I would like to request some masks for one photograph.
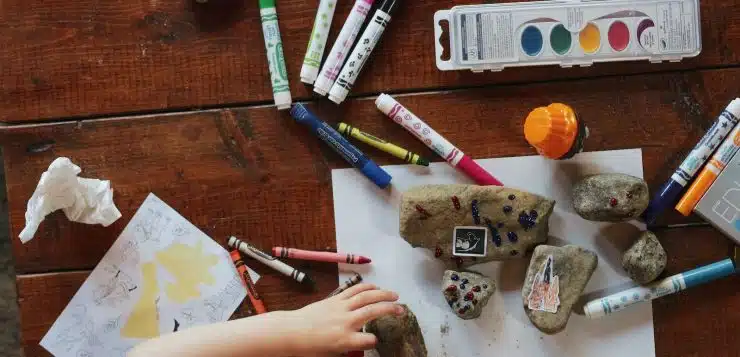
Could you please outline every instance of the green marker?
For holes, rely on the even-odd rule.
[[[275,104],[279,110],[289,109],[292,102],[284,57],[275,4],[275,0],[259,0],[260,13],[264,39],[267,55],[273,93]]]
[[[300,73],[301,81],[307,84],[313,84],[318,76],[328,36],[336,5],[336,0],[321,0],[319,4],[316,17],[309,41],[307,50]]]

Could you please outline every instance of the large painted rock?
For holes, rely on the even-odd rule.
[[[377,336],[378,341],[376,349],[381,357],[427,357],[427,351],[422,333],[416,318],[407,305],[403,305],[405,312],[402,316],[385,316],[367,323],[364,330]]]
[[[472,319],[480,316],[483,308],[488,302],[495,290],[495,285],[492,280],[480,274],[472,272],[459,272],[451,270],[447,270],[444,274],[441,288],[446,301],[455,314],[462,319]]]
[[[584,219],[595,221],[618,222],[638,218],[647,207],[650,199],[647,182],[640,178],[623,174],[599,174],[586,177],[574,185],[572,198],[575,211]]]
[[[515,189],[497,186],[455,185],[422,185],[413,188],[403,194],[400,212],[400,235],[414,247],[422,247],[434,251],[437,258],[449,262],[456,262],[460,268],[488,261],[521,258],[536,245],[546,242],[548,235],[548,220],[553,210],[555,202],[540,196]],[[453,236],[456,227],[477,227],[487,232],[486,248],[483,252],[485,256],[471,257],[453,256]]]
[[[563,330],[566,326],[574,305],[578,300],[596,268],[598,259],[595,253],[577,246],[571,245],[560,247],[541,245],[535,248],[527,272],[522,291],[523,304],[526,314],[534,325],[543,332],[550,334],[554,334]]]
[[[625,270],[634,281],[640,284],[646,284],[656,279],[663,271],[667,263],[667,254],[656,236],[650,230],[642,233],[638,239],[624,254],[622,260],[622,264]]]

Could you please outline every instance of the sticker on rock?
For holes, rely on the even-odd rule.
[[[528,309],[556,313],[560,304],[559,295],[559,276],[553,276],[554,260],[552,255],[548,255],[540,271],[538,271],[533,280],[531,291],[527,299]]]
[[[487,250],[487,230],[485,227],[463,226],[459,226],[454,228],[453,239],[453,255],[458,256],[467,256],[482,257],[486,256]]]

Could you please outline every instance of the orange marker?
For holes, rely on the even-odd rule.
[[[246,266],[243,261],[238,250],[231,250],[230,253],[231,258],[235,265],[237,270],[238,271],[247,290],[248,300],[247,307],[250,314],[262,314],[268,312],[261,298],[257,292]]]
[[[583,143],[589,134],[589,130],[582,121],[578,119],[576,114],[571,107],[560,103],[554,103],[546,107],[539,107],[533,110],[527,117],[524,126],[525,138],[537,151],[541,155],[553,159],[567,159],[572,157],[583,150]]]
[[[685,216],[689,216],[704,195],[740,148],[740,125],[737,125],[719,147],[709,162],[703,169],[678,203],[675,209]]]

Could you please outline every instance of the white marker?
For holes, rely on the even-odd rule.
[[[336,0],[321,0],[317,12],[314,24],[310,37],[307,50],[301,70],[300,76],[303,83],[310,84],[314,83],[318,75],[326,44],[329,32],[336,6]]]

